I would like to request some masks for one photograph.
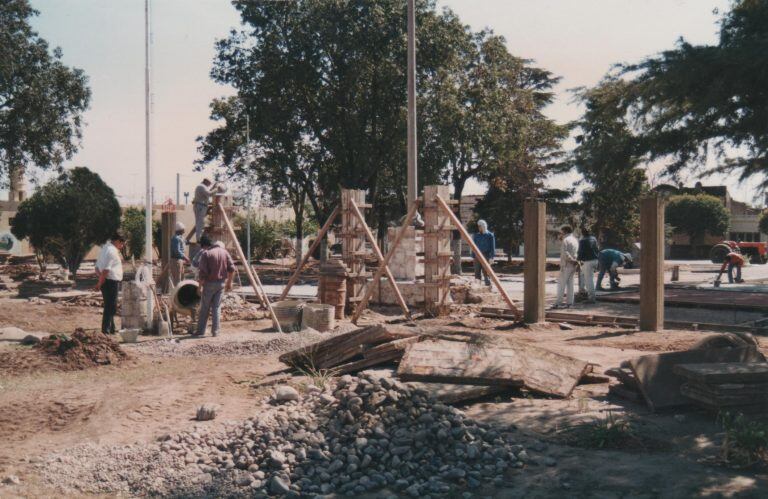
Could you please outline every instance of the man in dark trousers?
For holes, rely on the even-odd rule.
[[[581,229],[582,236],[579,242],[577,258],[580,263],[582,282],[587,295],[587,300],[591,303],[595,302],[596,298],[594,274],[598,264],[599,249],[596,238],[592,236],[588,228]]]
[[[119,285],[123,278],[123,271],[120,253],[125,244],[125,238],[117,232],[103,245],[96,263],[96,271],[99,278],[94,290],[101,291],[103,299],[103,312],[101,332],[105,334],[114,334],[116,330],[114,319],[117,312]]]
[[[200,240],[201,251],[198,266],[199,291],[201,296],[200,312],[195,336],[204,336],[209,313],[212,315],[212,336],[218,336],[219,332],[221,299],[224,292],[231,290],[235,268],[230,253],[222,246],[214,245],[208,235],[203,235]]]
[[[474,243],[489,263],[492,264],[495,253],[495,235],[488,230],[487,222],[483,220],[479,220],[477,224],[479,233],[473,234],[472,238]],[[474,259],[474,271],[475,279],[479,280],[481,277],[481,271],[484,278],[485,285],[490,286],[491,284],[489,276],[482,267],[477,255],[473,255]]]

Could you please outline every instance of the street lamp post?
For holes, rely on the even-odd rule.
[[[415,201],[418,195],[417,164],[417,134],[416,111],[416,46],[415,0],[407,0],[407,7],[407,195],[408,207]]]

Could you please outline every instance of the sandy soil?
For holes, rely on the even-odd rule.
[[[221,405],[222,413],[210,425],[252,417],[256,401],[271,389],[254,390],[249,383],[284,367],[277,359],[279,350],[286,347],[278,334],[268,333],[268,321],[225,322],[222,337],[182,341],[183,347],[168,349],[159,341],[126,348],[131,359],[117,366],[106,366],[75,372],[53,372],[42,368],[34,373],[0,378],[0,479],[13,474],[21,478],[20,486],[0,485],[0,497],[26,496],[45,497],[56,493],[36,477],[33,464],[48,454],[83,443],[110,445],[151,441],[166,433],[192,429],[195,409],[207,401]],[[733,470],[706,463],[716,452],[723,436],[712,415],[695,409],[652,415],[643,406],[607,397],[607,384],[579,386],[571,399],[559,400],[517,393],[506,394],[463,407],[469,416],[504,427],[515,426],[528,448],[554,458],[555,464],[534,463],[513,473],[504,488],[476,491],[483,497],[765,497],[768,481],[765,470]],[[638,354],[685,349],[702,337],[702,333],[678,331],[651,334],[612,328],[578,328],[565,332],[556,325],[512,328],[507,321],[467,316],[456,316],[444,320],[430,319],[422,322],[458,330],[495,330],[607,367]],[[25,301],[0,299],[0,326],[14,325],[30,331],[67,332],[77,326],[96,327],[100,322],[97,308],[31,304]],[[618,451],[579,447],[568,439],[566,429],[582,423],[605,419],[610,414],[631,420],[641,443]],[[277,341],[267,348],[237,353],[237,344]],[[367,323],[381,321],[385,316],[372,313],[365,318]],[[203,354],[186,355],[189,347]],[[210,354],[196,345],[210,345]]]

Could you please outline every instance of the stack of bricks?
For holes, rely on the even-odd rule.
[[[424,267],[423,263],[419,262],[419,253],[423,253],[423,240],[421,231],[417,231],[413,226],[409,226],[390,260],[389,265],[391,271],[395,278],[399,280],[404,280],[413,281],[424,275]],[[399,227],[389,227],[387,235],[387,241],[392,242],[395,240],[400,229]]]
[[[121,320],[121,325],[122,329],[144,329],[147,324],[147,301],[150,297],[151,292],[148,286],[144,284],[137,283],[133,281],[127,281],[122,283]]]

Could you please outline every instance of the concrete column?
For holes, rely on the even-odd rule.
[[[546,261],[546,205],[544,201],[536,199],[527,199],[524,205],[524,323],[531,323],[543,322],[545,318],[545,283]]]
[[[640,316],[639,323],[641,331],[658,331],[663,329],[664,321],[664,200],[657,196],[641,199],[641,228],[640,239],[641,243],[640,272]]]

